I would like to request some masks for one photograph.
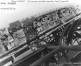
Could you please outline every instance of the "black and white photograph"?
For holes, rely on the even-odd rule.
[[[0,66],[81,66],[81,7],[80,0],[0,0]]]

